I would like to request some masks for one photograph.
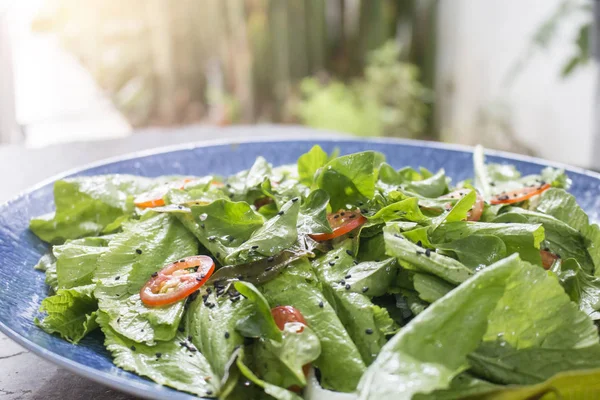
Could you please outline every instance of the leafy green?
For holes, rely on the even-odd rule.
[[[56,268],[58,287],[66,289],[91,284],[94,273],[96,269],[99,257],[107,251],[107,239],[100,237],[90,237],[68,241],[62,245],[53,246],[53,252],[56,259]]]
[[[368,219],[375,221],[380,220],[384,222],[399,220],[417,222],[422,222],[428,219],[421,211],[419,207],[419,202],[417,198],[413,197],[397,202],[393,203],[379,210],[372,216]]]
[[[106,313],[111,328],[121,335],[136,342],[152,343],[156,340],[169,340],[175,336],[176,330],[183,313],[183,301],[165,307],[155,308],[145,306],[141,301],[139,295],[140,290],[154,272],[162,269],[164,265],[182,258],[197,254],[197,240],[173,217],[166,214],[152,215],[145,219],[125,225],[122,233],[116,234],[110,242],[107,251],[99,258],[94,280],[97,284],[94,294],[98,301],[100,310]]]
[[[475,186],[478,190],[484,199],[484,200],[489,202],[492,196],[492,189],[490,185],[491,181],[485,163],[485,158],[484,151],[482,146],[479,145],[475,148],[473,158],[474,166]]]
[[[435,390],[448,388],[452,379],[471,365],[480,376],[507,383],[529,383],[543,380],[558,372],[574,368],[592,367],[598,364],[598,336],[592,323],[566,296],[557,281],[541,269],[520,260],[516,254],[485,269],[447,295],[442,302],[436,302],[416,317],[386,344],[373,364],[368,368],[359,385],[359,397],[365,399],[408,398],[417,393],[430,393]]]
[[[297,228],[296,228],[300,206],[298,202],[290,201],[283,205],[278,215],[266,221],[264,225],[252,233],[249,239],[227,256],[226,261],[230,264],[239,264],[241,259],[244,262],[275,255],[292,246],[298,240]]]
[[[196,350],[192,344],[188,343],[184,335],[179,332],[171,341],[161,341],[152,346],[138,343],[124,337],[111,328],[110,319],[105,313],[100,312],[97,319],[105,336],[105,345],[113,356],[115,364],[121,368],[149,378],[161,385],[165,385],[201,396],[211,396],[216,394],[219,388],[217,376],[212,371],[210,365],[202,354]]]
[[[436,244],[447,243],[473,235],[488,235],[495,236],[502,240],[506,246],[507,254],[519,253],[523,259],[541,266],[541,260],[539,251],[541,243],[544,238],[544,227],[540,224],[510,223],[484,223],[462,222],[450,222],[440,225],[437,229],[431,233],[431,241]]]
[[[600,320],[600,278],[591,275],[585,272],[576,260],[572,259],[567,259],[553,266],[552,271],[557,274],[561,284],[572,301],[579,305],[580,309],[587,314],[594,320]]]
[[[266,381],[277,386],[287,388],[296,385],[303,388],[306,384],[303,366],[311,363],[319,357],[321,350],[319,339],[313,331],[308,327],[298,323],[287,323],[283,329],[281,341],[265,338],[261,339],[254,344],[253,355],[257,361],[256,366],[258,374]]]
[[[474,272],[463,264],[451,258],[432,252],[428,255],[424,249],[412,243],[395,230],[393,226],[389,226],[384,229],[384,235],[387,251],[389,256],[396,257],[398,261],[403,267],[417,270],[438,276],[448,282],[454,284],[458,284],[469,278]],[[440,229],[439,227],[436,232]]]
[[[444,296],[452,290],[454,289],[454,286],[435,276],[421,273],[415,273],[413,276],[413,282],[415,289],[419,294],[420,298],[430,303],[432,303]]]
[[[125,175],[106,175],[102,176],[73,178],[56,182],[54,186],[54,196],[56,212],[31,220],[30,229],[44,241],[52,243],[61,243],[68,239],[75,239],[85,236],[94,236],[99,234],[110,224],[124,215],[130,215],[134,212],[133,197],[167,181],[169,178],[155,180],[147,178]]]
[[[493,222],[510,222],[519,219],[525,218],[527,223],[536,223],[543,224],[545,236],[544,247],[548,248],[554,253],[564,258],[573,258],[577,260],[587,272],[593,272],[594,266],[587,252],[583,236],[576,230],[565,223],[549,215],[527,210],[520,208],[512,207],[505,213],[496,218]]]
[[[484,265],[489,265],[502,259],[507,256],[506,244],[499,238],[495,236],[474,234],[448,243],[436,244],[437,249],[445,252],[449,252],[454,255],[463,264],[471,268],[475,268]]]
[[[236,322],[236,328],[240,333],[246,337],[265,337],[279,342],[283,339],[281,332],[277,326],[271,313],[271,307],[260,291],[253,285],[247,282],[239,281],[234,283],[235,289],[251,302],[253,303],[255,309],[253,313],[241,319]]]
[[[325,190],[318,189],[311,192],[300,207],[300,211],[298,215],[298,234],[323,233],[328,233],[333,232],[327,218],[327,207],[329,203],[329,196]]]
[[[551,188],[546,191],[540,196],[540,200],[536,208],[537,211],[547,214],[567,224],[580,233],[585,238],[585,245],[595,267],[596,275],[600,277],[600,229],[597,224],[590,224],[589,218],[577,203],[575,197],[561,189]]]
[[[359,352],[330,304],[316,285],[316,279],[307,261],[299,260],[291,267],[287,269],[276,278],[264,284],[260,288],[270,304],[291,305],[300,311],[304,317],[308,325],[318,337],[321,344],[321,354],[314,364],[320,369],[323,387],[344,392],[349,392],[354,390],[365,368]]]
[[[244,342],[244,338],[236,329],[237,323],[251,314],[254,310],[254,306],[244,298],[232,302],[229,295],[216,296],[216,290],[211,294],[206,296],[206,302],[200,296],[190,304],[185,319],[185,323],[188,333],[192,338],[193,343],[207,359],[216,375],[222,378],[227,370],[227,364],[236,347],[241,346]]]
[[[235,366],[243,376],[256,385],[264,390],[265,393],[271,397],[278,400],[299,400],[302,398],[291,391],[290,391],[261,379],[248,368],[244,363],[244,348],[241,347],[237,349],[232,357],[235,361]],[[248,396],[248,388],[245,387],[243,393],[239,393],[242,399],[253,398]]]
[[[330,204],[333,210],[346,209],[348,204],[355,206],[372,198],[375,192],[375,153],[371,151],[366,152],[356,153],[339,157],[332,160],[323,167],[317,179],[317,186],[327,192],[330,198]]]
[[[77,343],[86,335],[97,327],[96,320],[97,303],[93,295],[94,285],[88,285],[75,288],[65,289],[59,289],[55,295],[46,298],[42,300],[39,311],[46,315],[41,319],[35,317],[35,323],[45,331],[51,334],[56,333],[66,340],[73,343]]]
[[[315,174],[318,170],[327,164],[328,160],[328,154],[319,146],[315,144],[309,151],[298,158],[297,166],[300,183],[301,183],[308,187],[312,186]]]
[[[45,273],[45,284],[50,288],[52,292],[56,292],[58,288],[58,281],[56,269],[56,259],[51,252],[42,256],[34,268],[37,270],[44,271]]]
[[[416,181],[408,182],[404,184],[404,189],[411,191],[421,196],[432,198],[438,197],[442,195],[447,192],[447,182],[444,170],[442,169],[435,174],[425,179]]]

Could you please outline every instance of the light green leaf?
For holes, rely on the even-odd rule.
[[[413,282],[415,289],[419,294],[420,298],[430,303],[432,303],[441,298],[456,287],[435,276],[421,273],[415,273],[413,276]]]
[[[594,320],[600,320],[600,278],[591,275],[585,272],[576,260],[572,259],[568,259],[554,265],[553,264],[552,271],[557,274],[562,286],[573,302],[579,305],[580,309],[588,315]]]
[[[303,366],[311,363],[317,359],[322,351],[319,340],[315,333],[308,327],[298,323],[287,323],[282,333],[281,341],[265,338],[255,343],[253,355],[256,361],[256,368],[259,375],[265,381],[280,387],[287,388],[295,385],[303,388],[306,384]]]
[[[375,192],[375,152],[368,151],[339,157],[327,163],[323,168],[317,180],[317,186],[325,191],[329,194],[331,206],[333,210],[346,209],[348,204],[355,206],[360,202],[365,202],[372,198]]]
[[[539,251],[541,242],[544,238],[544,227],[540,224],[506,223],[497,223],[451,222],[440,225],[435,231],[431,233],[431,239],[432,243],[437,244],[447,243],[473,235],[489,235],[498,237],[505,243],[507,254],[519,253],[521,257],[525,260],[541,266],[541,260]]]
[[[56,268],[58,287],[66,289],[91,284],[94,273],[96,269],[99,257],[107,251],[108,240],[101,237],[91,237],[68,241],[62,245],[53,246],[53,252],[56,259]]]
[[[75,239],[85,236],[94,236],[100,234],[104,228],[123,215],[130,215],[134,212],[133,197],[167,181],[171,178],[152,179],[127,175],[105,175],[101,176],[73,178],[56,182],[54,186],[54,198],[57,212],[31,220],[30,229],[44,241],[52,243],[61,243],[68,239]]]
[[[41,319],[36,317],[34,321],[37,325],[45,331],[51,334],[55,333],[60,335],[64,339],[73,343],[77,343],[86,335],[97,327],[96,318],[97,303],[93,295],[94,285],[90,285],[67,289],[59,289],[55,295],[47,297],[42,300],[39,311],[45,314]]]
[[[173,217],[166,214],[152,215],[145,219],[127,224],[123,232],[115,235],[109,244],[108,251],[99,258],[94,280],[97,284],[94,294],[98,300],[100,310],[107,314],[111,328],[121,335],[137,342],[151,343],[156,340],[168,340],[174,337],[183,312],[183,301],[164,307],[147,307],[140,301],[139,292],[154,272],[162,269],[164,265],[182,258],[197,254],[197,240]]]
[[[298,234],[323,233],[328,233],[333,232],[327,218],[327,207],[329,203],[329,196],[325,190],[319,189],[311,192],[301,205],[298,217]]]
[[[316,172],[328,162],[328,154],[319,146],[315,144],[309,151],[298,158],[297,166],[300,183],[301,183],[310,188],[312,186],[315,175]]]
[[[416,193],[421,196],[429,198],[435,198],[440,196],[447,192],[447,183],[445,173],[443,169],[441,169],[434,175],[428,178],[422,180],[409,182],[404,185],[404,189]]]
[[[407,239],[395,230],[393,226],[387,226],[384,230],[384,235],[387,251],[389,256],[396,257],[398,261],[403,267],[417,270],[435,275],[453,284],[458,284],[469,278],[474,272],[470,269],[458,261],[431,251],[427,257],[426,250],[412,243]]]
[[[323,387],[344,392],[353,391],[365,368],[359,352],[330,304],[316,285],[316,277],[312,274],[310,266],[306,260],[299,260],[291,267],[287,269],[278,277],[260,287],[270,304],[290,305],[299,310],[304,317],[308,325],[318,337],[321,344],[321,354],[314,364],[320,369]]]
[[[271,312],[271,307],[260,291],[251,283],[240,281],[234,283],[235,289],[239,292],[254,305],[254,312],[251,314],[237,321],[236,328],[240,333],[246,337],[263,337],[280,342],[282,338],[281,332],[277,326]]]
[[[428,220],[428,219],[421,211],[419,207],[419,202],[417,198],[411,197],[399,202],[393,203],[379,210],[372,216],[369,219],[373,221],[381,221],[385,222],[397,220],[416,222],[422,222]]]
[[[239,263],[275,255],[286,249],[291,247],[296,243],[298,238],[297,229],[298,214],[300,206],[298,202],[290,201],[283,205],[278,215],[266,221],[264,225],[255,231],[247,241],[242,244],[229,255],[225,260],[230,264],[239,264]]]
[[[203,355],[195,349],[193,345],[189,343],[184,335],[179,333],[171,340],[165,342],[161,341],[152,346],[138,343],[125,338],[112,329],[110,325],[110,319],[105,313],[99,312],[98,321],[105,336],[105,345],[112,355],[116,366],[151,379],[160,385],[164,385],[201,396],[213,397],[219,390],[218,377],[213,373],[209,364]],[[186,346],[179,345],[186,342]]]
[[[495,236],[474,234],[448,243],[436,244],[437,249],[450,252],[455,255],[458,260],[465,265],[471,268],[475,268],[484,265],[490,265],[508,256],[505,243],[499,238]]]

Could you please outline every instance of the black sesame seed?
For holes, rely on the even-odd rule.
[[[158,272],[153,272],[155,273],[151,274],[151,277],[157,277],[158,276]]]
[[[120,276],[118,276],[114,278],[116,279],[114,280],[119,280],[120,278]]]
[[[373,333],[373,330],[371,328],[367,328],[365,331],[365,333],[369,335]]]
[[[345,280],[342,279],[340,282],[341,285],[345,285],[346,281],[345,283]]]
[[[132,351],[136,351],[136,347],[132,345],[130,348]]]
[[[225,339],[228,339],[230,336],[229,332],[226,331],[224,334]]]
[[[188,341],[190,341],[191,342],[193,338],[192,338],[191,334],[189,337],[188,335]]]
[[[425,255],[428,257],[430,257],[431,254],[431,250],[430,249],[426,249],[425,251]]]
[[[280,211],[276,214],[280,216],[284,215],[284,212],[283,211]]]
[[[358,205],[361,206],[364,204],[362,201],[357,202]]]
[[[296,197],[292,199],[292,202],[296,202],[300,199],[297,197]]]
[[[345,287],[346,290],[350,290],[351,289],[351,285],[350,284],[346,284]]]
[[[208,240],[212,242],[216,240],[216,237],[215,236],[211,236],[207,238],[209,239]]]
[[[369,290],[369,288],[365,286],[365,287],[362,288],[362,292],[365,293]]]
[[[335,214],[333,218],[336,219],[340,217],[340,215],[339,214]]]
[[[203,223],[199,225],[201,226],[200,227],[203,229],[205,228],[205,224]]]
[[[252,248],[251,249],[255,250],[258,249],[259,246],[258,245],[254,245],[250,247]]]
[[[356,217],[356,214],[352,214],[347,218],[352,219]]]
[[[206,290],[207,293],[210,294],[212,293],[212,290],[209,286]]]
[[[350,256],[354,255],[352,254],[354,253],[350,250],[346,250],[346,253]]]
[[[359,264],[358,260],[355,260],[353,261],[354,265],[358,265]]]
[[[267,258],[267,262],[272,262],[274,261],[274,257],[272,256],[271,256]]]
[[[335,256],[335,259],[339,259],[339,256]]]
[[[271,271],[274,267],[270,266],[272,267],[269,267],[265,268],[265,272],[267,272]]]
[[[137,254],[142,254],[142,250],[138,248],[138,249],[135,250]]]
[[[156,358],[161,358],[162,357],[162,353],[158,352],[155,354]]]
[[[330,266],[334,266],[335,264],[335,262],[334,261],[330,261],[329,264]]]
[[[322,307],[323,309],[324,305],[323,301],[320,301],[318,305],[321,309]]]
[[[211,395],[214,393],[210,390],[207,390],[206,393],[207,395]]]
[[[351,274],[349,274],[345,276],[345,279],[350,279],[351,278]]]
[[[422,247],[422,242],[420,239],[416,244],[417,246]]]

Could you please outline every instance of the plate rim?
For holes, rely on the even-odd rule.
[[[321,131],[322,135],[303,138],[263,136],[258,135],[249,139],[230,138],[203,140],[157,147],[128,153],[122,155],[106,158],[77,167],[69,169],[45,179],[33,185],[0,204],[0,212],[38,190],[60,179],[98,167],[139,158],[179,151],[227,145],[239,145],[260,143],[315,142],[334,142],[375,143],[382,144],[401,145],[416,148],[432,148],[449,151],[473,153],[475,147],[467,145],[399,138],[360,138],[349,136],[333,136],[334,132]],[[0,331],[16,343],[40,357],[70,371],[93,381],[132,395],[148,398],[164,398],[152,390],[152,385],[165,387],[151,381],[141,383],[78,363],[45,348],[12,330],[8,325],[0,320]],[[593,178],[600,181],[600,173],[583,168],[526,155],[522,155],[500,150],[484,149],[487,155],[559,168]],[[174,388],[166,387],[174,391],[164,396],[171,398],[200,398]],[[306,131],[315,131],[310,128]]]

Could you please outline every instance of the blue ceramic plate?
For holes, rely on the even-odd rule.
[[[72,345],[37,328],[32,321],[36,315],[40,302],[47,294],[43,274],[32,269],[38,260],[49,248],[27,230],[30,218],[53,211],[53,181],[64,177],[119,173],[135,174],[152,177],[168,174],[203,175],[213,173],[228,175],[250,167],[257,156],[265,156],[274,166],[294,162],[316,142],[329,152],[338,147],[343,154],[373,149],[385,154],[389,163],[396,168],[408,165],[415,167],[423,166],[433,171],[443,167],[454,182],[472,177],[472,149],[435,143],[393,140],[348,140],[314,139],[316,140],[266,141],[190,145],[164,149],[151,153],[145,152],[99,164],[57,177],[30,190],[11,201],[0,206],[0,330],[21,345],[40,356],[76,373],[109,386],[143,397],[179,399],[192,398],[187,394],[157,385],[150,381],[119,369],[112,364],[110,356],[103,346],[100,333],[85,338],[80,345]],[[597,222],[600,208],[600,174],[550,163],[537,159],[490,151],[488,161],[515,164],[523,174],[536,173],[548,165],[565,168],[573,181],[571,191],[591,218]]]

